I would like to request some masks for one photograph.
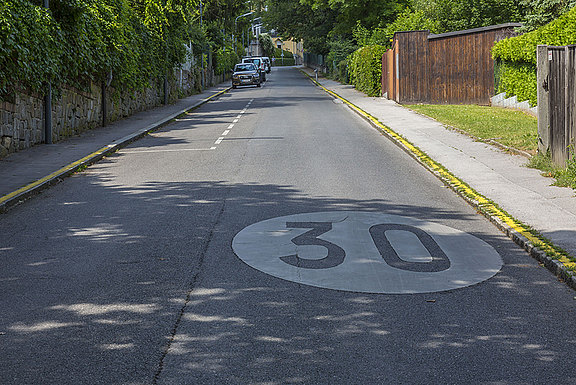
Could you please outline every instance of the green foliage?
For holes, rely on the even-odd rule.
[[[382,56],[386,50],[386,47],[379,45],[361,47],[349,56],[349,70],[350,82],[359,90],[370,96],[380,96],[381,90],[381,73],[382,63],[381,65]]]
[[[332,31],[332,35],[346,36],[351,34],[358,22],[370,30],[380,27],[383,27],[394,20],[397,14],[408,4],[408,0],[300,0],[301,3],[308,5],[314,11],[326,9],[336,12],[336,19]]]
[[[480,27],[505,23],[521,21],[523,16],[523,8],[521,4],[522,0],[415,0],[412,6],[415,11],[422,11],[429,19],[437,22],[440,28],[440,32],[447,32],[470,29]]]
[[[399,14],[395,21],[389,24],[384,28],[376,28],[372,30],[367,29],[358,23],[353,33],[355,39],[360,46],[377,45],[390,46],[395,32],[401,31],[422,30],[428,30],[432,33],[439,33],[442,29],[439,21],[430,18],[421,10],[413,10],[407,8]]]
[[[328,7],[324,7],[313,9],[310,4],[305,4],[295,0],[270,0],[268,3],[268,11],[263,14],[263,20],[270,28],[274,28],[279,35],[285,38],[293,38],[297,40],[303,39],[305,47],[308,51],[324,55],[328,53],[329,34],[334,27],[336,22],[337,12]]]
[[[536,66],[530,63],[518,62],[500,62],[495,66],[496,80],[496,93],[506,92],[507,97],[516,95],[519,101],[529,101],[531,106],[537,105],[537,79]]]
[[[62,58],[63,36],[57,25],[46,10],[33,5],[28,0],[6,0],[0,6],[0,93],[4,94],[13,91],[15,83],[38,91],[46,80],[54,81],[58,79],[62,65]]]
[[[5,0],[0,6],[0,91],[4,95],[20,89],[40,90],[46,82],[51,82],[55,88],[67,84],[82,88],[112,76],[112,84],[115,89],[130,90],[142,89],[149,86],[151,80],[165,76],[186,59],[186,45],[193,42],[195,52],[199,52],[204,40],[204,34],[194,22],[198,16],[196,0],[51,0],[49,10],[42,8],[39,0]]]
[[[556,20],[536,30],[523,35],[503,40],[495,44],[492,50],[492,54],[495,59],[506,61],[519,62],[524,62],[536,64],[536,51],[537,45],[542,44],[558,46],[576,44],[576,8],[574,8]]]
[[[274,52],[273,57],[277,58],[281,58],[282,57],[282,53],[284,54],[284,58],[290,58],[294,55],[289,51],[285,50],[282,50],[278,48],[274,48]],[[269,57],[271,57],[270,55]]]
[[[291,53],[289,56],[285,56],[284,58],[275,58],[274,66],[291,66],[295,65],[295,61]]]
[[[326,58],[326,62],[330,75],[335,79],[344,82],[348,82],[349,79],[348,74],[348,64],[347,59],[358,47],[353,41],[344,39],[336,39],[330,42],[330,51]]]
[[[236,63],[240,62],[240,58],[232,47],[228,47],[224,48],[221,48],[216,51],[215,59],[215,74],[223,74],[228,72],[233,69]]]
[[[443,29],[440,21],[429,17],[423,10],[411,10],[408,8],[398,16],[394,22],[390,24],[385,28],[383,38],[389,39],[385,42],[388,44],[393,37],[394,33],[400,31],[423,30],[428,30],[432,33],[440,33]]]
[[[552,162],[550,154],[543,154],[539,153],[531,158],[527,166],[536,169],[543,171],[543,176],[551,177],[556,180],[554,184],[555,186],[566,187],[570,187],[576,190],[576,158],[574,152],[570,149],[571,157],[566,163],[566,167],[560,167]]]
[[[537,45],[542,44],[558,46],[576,44],[576,8],[574,8],[558,19],[534,31],[515,37],[503,40],[495,44],[492,50],[492,57],[497,60],[497,92],[506,92],[508,96],[517,95],[519,100],[529,100],[531,105],[537,105],[536,82],[536,55]]]
[[[260,48],[261,47],[264,54],[263,56],[272,57],[274,56],[276,47],[275,49],[274,43],[272,39],[269,34],[265,33],[261,33],[259,37]]]
[[[532,31],[549,23],[558,18],[563,14],[567,12],[576,5],[576,0],[523,0],[522,5],[525,9],[525,14],[522,22],[524,27],[520,28],[522,32],[527,32]]]
[[[376,28],[382,28],[388,23],[392,22],[400,11],[405,8],[409,0],[274,0],[268,0],[268,11],[264,15],[264,21],[270,28],[274,28],[281,36],[304,40],[304,44],[307,51],[322,55],[328,55],[330,42],[334,39],[351,39],[353,31],[359,23],[369,30]]]

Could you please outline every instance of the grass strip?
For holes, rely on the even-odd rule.
[[[506,146],[525,151],[531,154],[535,154],[537,150],[537,118],[520,111],[496,107],[472,105],[433,105],[420,104],[416,105],[405,105],[405,107],[432,118],[444,124],[454,127],[482,140],[492,140]]]

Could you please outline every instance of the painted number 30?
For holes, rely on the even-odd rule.
[[[436,272],[447,270],[450,266],[450,260],[434,239],[427,233],[417,227],[399,224],[380,224],[370,227],[369,232],[373,242],[385,262],[394,268],[411,271],[430,272]],[[299,246],[312,245],[325,247],[327,251],[326,257],[319,259],[311,259],[301,258],[297,253],[279,258],[286,263],[300,268],[311,269],[323,269],[335,267],[343,263],[346,255],[345,250],[334,243],[317,238],[332,230],[332,222],[287,222],[285,227],[290,228],[312,229],[292,239],[292,243]],[[429,260],[420,262],[401,257],[386,235],[386,231],[401,231],[413,235],[413,239],[423,246],[430,256]]]
[[[411,218],[378,213],[353,211],[349,212],[326,212],[299,214],[265,220],[246,227],[235,236],[232,246],[238,257],[251,267],[279,278],[313,286],[342,290],[375,293],[414,293],[440,291],[469,286],[490,278],[500,270],[503,262],[497,252],[487,243],[469,234],[443,225]]]

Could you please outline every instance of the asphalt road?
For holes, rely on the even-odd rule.
[[[575,294],[413,160],[340,103],[323,93],[295,69],[275,69],[262,88],[239,88],[0,216],[0,384],[576,384],[574,348]]]

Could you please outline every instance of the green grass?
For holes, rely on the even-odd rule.
[[[535,154],[537,149],[537,118],[516,110],[494,107],[471,105],[407,105],[406,107],[424,115],[431,117],[444,124],[457,128],[483,140],[492,139],[506,146],[514,148]]]
[[[567,161],[567,168],[562,168],[554,164],[548,154],[544,155],[539,153],[531,158],[528,164],[528,167],[537,169],[543,171],[543,175],[545,176],[554,178],[556,181],[553,185],[561,187],[570,187],[576,190],[576,159],[573,152],[572,159]]]

